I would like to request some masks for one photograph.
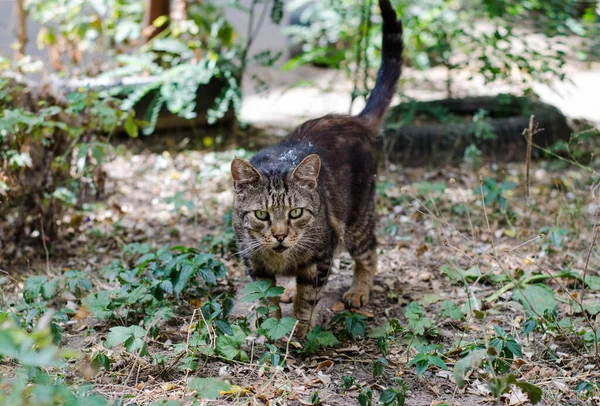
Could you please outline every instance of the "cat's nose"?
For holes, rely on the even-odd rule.
[[[279,242],[283,242],[287,236],[287,234],[274,234],[274,236]]]
[[[272,234],[279,242],[283,242],[286,237],[287,237],[288,233],[288,226],[287,228],[285,224],[276,223],[272,225],[271,230]]]

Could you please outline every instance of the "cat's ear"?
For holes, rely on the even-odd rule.
[[[319,156],[315,154],[311,154],[302,160],[298,166],[294,170],[291,176],[292,180],[313,188],[316,188],[319,174],[321,166],[321,160]]]
[[[231,171],[234,182],[234,187],[236,191],[238,191],[245,186],[258,183],[261,179],[260,173],[248,162],[239,158],[235,158],[232,162],[231,167]]]

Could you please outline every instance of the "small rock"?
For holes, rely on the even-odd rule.
[[[421,281],[430,281],[432,278],[432,274],[429,272],[426,271],[424,272],[419,273],[418,278]]]

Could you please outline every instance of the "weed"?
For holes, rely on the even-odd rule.
[[[422,377],[426,370],[431,366],[433,366],[445,370],[449,370],[445,362],[437,355],[440,355],[442,350],[441,346],[433,344],[423,346],[416,346],[417,353],[415,357],[406,364],[407,367],[415,365],[418,377]]]
[[[346,330],[353,338],[362,337],[365,335],[365,324],[364,320],[367,318],[364,315],[347,311],[336,314],[331,320],[330,325],[335,325],[341,323],[343,320]]]

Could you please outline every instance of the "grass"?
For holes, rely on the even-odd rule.
[[[378,193],[380,255],[372,302],[358,313],[347,310],[338,303],[350,282],[351,262],[344,253],[323,300],[321,324],[302,341],[292,339],[295,323],[288,305],[280,322],[271,317],[269,299],[283,289],[247,281],[232,242],[227,208],[231,198],[227,167],[233,152],[211,153],[188,152],[121,157],[107,166],[108,175],[119,179],[110,202],[83,213],[90,220],[79,225],[80,240],[60,252],[47,240],[49,259],[43,249],[28,263],[14,261],[3,275],[0,303],[1,404],[77,404],[175,404],[213,399],[211,404],[253,404],[295,402],[306,404],[478,404],[483,401],[552,404],[592,404],[600,398],[597,316],[600,312],[598,164],[571,154],[540,162],[484,165],[475,172],[470,165],[434,170],[388,168],[381,176]],[[122,171],[136,175],[130,179],[116,176]]]

